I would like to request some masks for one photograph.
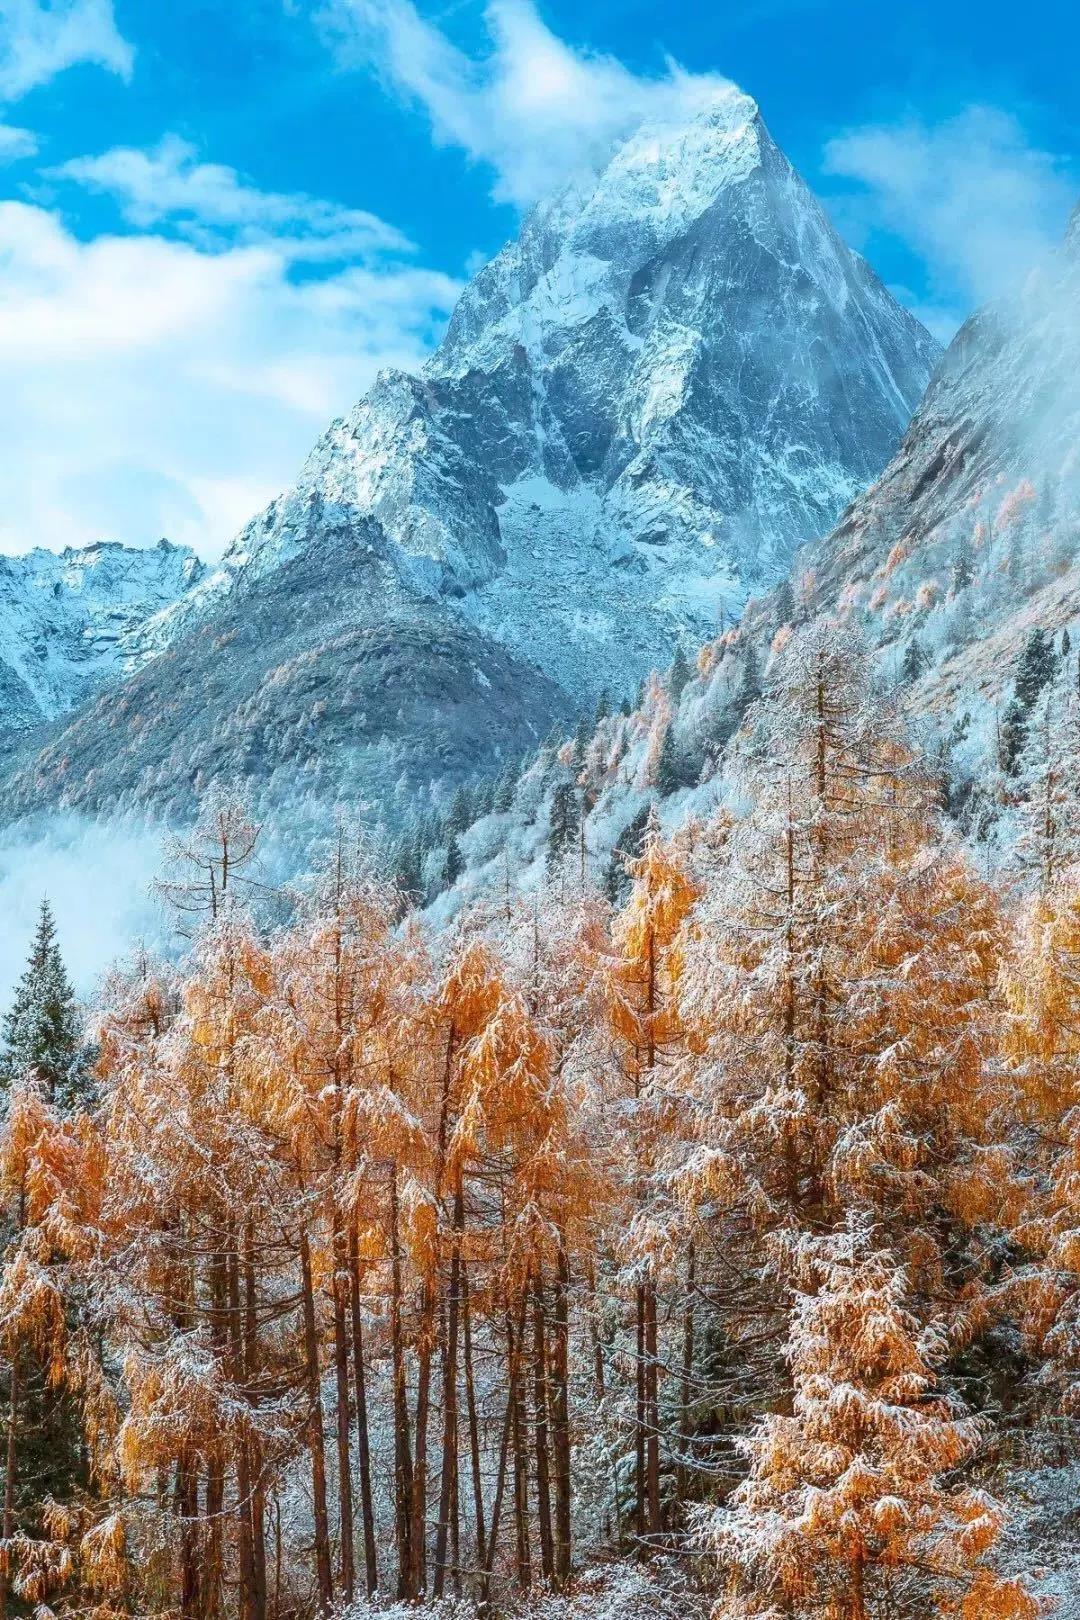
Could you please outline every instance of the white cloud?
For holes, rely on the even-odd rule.
[[[292,246],[286,241],[210,252],[195,244],[141,233],[79,241],[45,208],[10,201],[0,204],[0,452],[0,549],[13,553],[36,543],[57,547],[107,537],[148,544],[163,534],[214,555],[262,503],[283,487],[331,416],[349,408],[383,365],[415,366],[433,345],[460,286],[447,275],[406,264],[353,265],[317,280],[291,278]]]
[[[35,154],[38,146],[37,138],[31,130],[0,123],[0,165],[7,164]]]
[[[489,53],[477,62],[458,49],[442,31],[422,17],[411,0],[329,0],[318,15],[343,67],[373,67],[398,94],[425,107],[437,142],[455,145],[496,171],[496,198],[525,207],[606,153],[617,138],[644,119],[685,109],[731,87],[725,79],[688,74],[669,61],[662,77],[638,77],[614,58],[577,52],[547,29],[531,0],[490,0],[484,12],[491,41]]]
[[[349,208],[308,195],[265,192],[244,181],[232,167],[199,161],[194,147],[176,135],[167,135],[154,149],[115,148],[97,156],[81,156],[45,172],[49,178],[70,181],[115,198],[126,221],[144,230],[166,222],[197,242],[212,246],[224,237],[230,243],[263,244],[287,237],[293,257],[332,259],[362,258],[381,251],[409,251],[412,245],[400,232],[367,211]]]
[[[851,129],[827,143],[825,173],[858,183],[861,191],[840,201],[841,218],[858,234],[880,229],[899,239],[925,263],[932,298],[920,313],[941,332],[954,327],[961,312],[999,294],[1018,281],[1061,238],[1077,186],[1059,158],[1031,143],[1015,116],[991,106],[973,106],[933,126],[913,120]]]
[[[56,918],[60,946],[77,994],[87,997],[111,963],[140,939],[153,948],[168,939],[168,931],[159,902],[152,896],[152,885],[161,868],[164,828],[142,824],[103,823],[70,813],[42,817],[30,825],[7,827],[0,835],[0,898],[6,925],[0,937],[0,1007],[6,1008],[27,960],[42,898],[47,896]]]
[[[130,77],[135,53],[117,29],[111,0],[0,0],[0,99],[10,101],[47,82],[66,69],[81,63],[94,64],[126,78]]]

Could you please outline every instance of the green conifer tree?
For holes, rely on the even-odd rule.
[[[683,649],[680,645],[676,651],[668,676],[668,688],[673,704],[677,705],[684,689],[690,680],[692,671]]]
[[[13,1086],[38,1086],[47,1102],[61,1115],[73,1115],[93,1103],[93,1050],[82,1041],[76,1001],[58,945],[55,921],[48,900],[43,900],[29,958],[5,1022],[0,1064],[0,1082],[6,1094]],[[14,1389],[15,1369],[6,1366],[0,1396],[17,1439],[17,1464],[9,1481],[5,1475],[11,1453],[0,1459],[3,1493],[19,1531],[33,1537],[43,1536],[46,1503],[67,1503],[83,1494],[89,1485],[81,1424],[75,1396],[52,1377],[48,1361],[32,1343],[26,1343],[18,1358],[17,1397]],[[24,1221],[21,1208],[7,1207],[0,1216],[4,1246],[16,1239]],[[77,1289],[65,1300],[73,1329],[82,1310]],[[57,1262],[48,1251],[41,1251],[37,1262],[46,1270]],[[16,1599],[14,1613],[30,1613],[32,1608]]]
[[[1043,689],[1053,677],[1055,665],[1054,639],[1039,627],[1030,632],[1021,655],[1015,680],[1014,695],[1004,715],[1001,731],[1001,765],[1008,775],[1014,775],[1026,741],[1031,710]]]
[[[954,594],[958,595],[970,586],[974,577],[974,567],[969,536],[964,531],[959,540],[952,564],[952,587]]]
[[[58,945],[55,921],[48,901],[43,899],[32,948],[11,1009],[6,1018],[0,1068],[5,1089],[22,1080],[32,1080],[42,1087],[48,1101],[62,1113],[71,1113],[87,1105],[93,1095],[92,1052],[82,1041],[75,998]]]
[[[517,773],[511,761],[506,763],[495,785],[492,804],[492,808],[495,813],[502,814],[509,812],[512,807],[517,783]]]
[[[927,666],[927,657],[917,637],[913,637],[906,647],[901,669],[901,679],[904,684],[910,684],[921,677]]]
[[[446,887],[452,887],[464,870],[465,864],[456,835],[452,833],[447,844],[444,872],[444,882]]]
[[[656,767],[656,788],[663,797],[674,792],[683,785],[679,759],[676,751],[673,725],[668,724],[661,744]]]
[[[555,867],[567,852],[574,846],[579,830],[579,810],[577,798],[573,785],[569,782],[561,782],[556,785],[552,799],[550,813],[547,856],[549,867]]]

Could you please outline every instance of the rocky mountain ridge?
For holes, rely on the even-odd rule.
[[[534,209],[514,241],[474,278],[452,316],[444,342],[418,377],[385,372],[348,418],[334,424],[313,451],[294,488],[244,529],[225,560],[221,578],[243,581],[294,554],[321,522],[373,515],[384,530],[385,554],[408,591],[451,602],[460,616],[534,663],[577,698],[594,698],[602,686],[626,691],[679,640],[694,645],[739,611],[749,592],[784,574],[797,544],[823,532],[890,455],[929,377],[937,346],[835,234],[819,205],[771,140],[753,101],[732,90],[712,99],[687,123],[648,125],[618,149],[603,173]]]
[[[196,587],[206,572],[205,565],[187,548],[163,540],[155,547],[141,549],[105,542],[55,553],[40,548],[18,556],[0,556],[0,690],[3,700],[3,733],[18,733],[68,713],[94,691],[136,669],[157,651],[149,622]]]
[[[697,645],[740,609],[748,593],[783,575],[799,542],[823,531],[892,453],[936,359],[936,344],[838,237],[814,198],[776,147],[750,98],[724,90],[681,121],[647,125],[622,144],[602,172],[539,207],[464,293],[442,345],[417,377],[385,371],[348,418],[334,423],[312,451],[295,485],[244,528],[222,561],[145,623],[136,644],[149,661],[115,688],[115,702],[91,704],[36,751],[27,747],[5,793],[9,808],[38,796],[93,809],[119,798],[176,809],[221,770],[284,787],[294,747],[294,793],[318,779],[322,791],[383,801],[498,766],[561,716],[589,706],[604,687],[622,695],[681,643]],[[335,668],[335,649],[359,644],[382,651],[348,670]],[[415,692],[430,694],[419,724],[409,730]],[[453,726],[471,740],[468,756],[446,737]],[[98,768],[106,727],[112,778]],[[284,581],[311,600],[285,604]],[[121,715],[139,716],[119,738],[114,729]]]

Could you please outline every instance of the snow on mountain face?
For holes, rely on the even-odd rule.
[[[310,455],[295,486],[244,527],[219,567],[147,622],[135,638],[140,658],[161,653],[24,760],[4,788],[5,809],[20,813],[43,794],[98,809],[118,798],[184,810],[215,774],[246,775],[262,794],[360,797],[394,818],[394,798],[499,767],[604,688],[624,694],[679,641],[701,642],[754,590],[782,575],[798,542],[822,532],[891,455],[936,359],[936,345],[836,235],[744,96],[725,91],[684,122],[643,127],[617,150],[602,173],[540,206],[462,297],[441,347],[418,376],[385,371],[347,419],[334,422]]]
[[[408,590],[452,602],[460,616],[535,663],[579,699],[607,686],[625,691],[679,639],[702,640],[753,591],[784,573],[797,543],[822,533],[889,458],[924,388],[937,353],[934,342],[836,236],[818,204],[772,142],[752,100],[724,91],[687,123],[645,126],[619,149],[601,174],[533,210],[519,236],[479,273],[459,302],[442,346],[418,377],[385,372],[347,420],[335,422],[306,463],[296,487],[244,530],[226,561],[222,581],[263,573],[307,543],[314,523],[374,515],[385,533],[387,558]]]
[[[19,556],[0,556],[0,688],[4,697],[4,731],[18,731],[71,710],[97,686],[134,668],[153,651],[140,645],[147,621],[193,588],[205,570],[192,552],[163,540],[154,549],[133,549],[114,543],[101,543],[57,554],[39,549]]]
[[[628,716],[610,715],[575,753],[541,755],[497,812],[485,813],[458,838],[465,867],[453,888],[436,895],[431,910],[439,920],[499,885],[508,866],[525,888],[538,883],[546,870],[553,801],[560,784],[581,787],[586,824],[582,844],[593,876],[619,880],[613,847],[634,853],[651,807],[671,831],[692,819],[704,826],[720,803],[738,808],[744,789],[729,771],[727,750],[768,667],[773,646],[782,644],[792,628],[821,616],[857,626],[876,655],[884,682],[899,687],[959,829],[980,844],[980,863],[1007,858],[1016,829],[1009,812],[1021,789],[1000,764],[1001,724],[1013,695],[1018,660],[1034,629],[1052,639],[1052,663],[1064,683],[1075,685],[1080,637],[1080,208],[1059,251],[1012,295],[977,313],[958,333],[892,461],[878,482],[852,504],[832,533],[802,550],[789,580],[749,605],[742,622],[707,645],[680,682],[649,683],[643,703]],[[429,854],[425,875],[435,890],[441,873],[438,850]]]
[[[948,719],[973,702],[994,703],[1010,680],[1020,649],[1031,629],[1080,629],[1080,210],[1076,211],[1062,247],[1012,294],[977,312],[956,335],[895,456],[878,482],[855,502],[832,534],[808,547],[798,560],[800,613],[838,613],[859,625],[889,670],[899,674],[909,644],[916,639],[923,672],[910,692],[914,706]],[[767,627],[772,605],[767,601],[748,617],[747,635]]]

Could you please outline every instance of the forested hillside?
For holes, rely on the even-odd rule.
[[[489,885],[437,927],[343,830],[303,894],[266,894],[259,875],[259,828],[241,804],[218,794],[175,860],[166,886],[189,949],[174,965],[137,956],[106,983],[82,1042],[47,914],[7,1031],[2,1159],[5,1241],[0,1307],[7,1437],[0,1614],[262,1619],[366,1612],[398,1601],[460,1614],[714,1615],[717,1620],[1029,1620],[1075,1593],[1075,1421],[1080,1293],[1080,709],[1069,663],[1040,686],[1019,749],[1016,860],[987,881],[941,811],[941,786],[854,637],[821,623],[790,634],[741,698],[729,750],[739,789],[669,834],[648,814],[619,882],[594,871],[571,836],[550,847],[530,887]]]

